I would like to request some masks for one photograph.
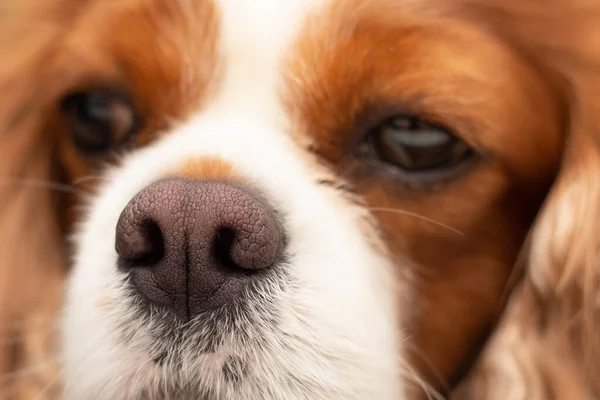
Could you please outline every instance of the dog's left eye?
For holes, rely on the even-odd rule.
[[[131,104],[120,96],[107,91],[100,90],[73,94],[65,98],[62,103],[62,109],[67,118],[70,131],[71,139],[77,148],[83,153],[89,155],[97,155],[113,149],[125,142],[135,129],[136,121],[135,112]]]
[[[463,163],[472,153],[471,149],[465,142],[453,135],[445,129],[428,123],[413,117],[398,117],[387,121],[372,132],[369,138],[372,150],[380,160],[407,173],[434,172],[451,169]]]

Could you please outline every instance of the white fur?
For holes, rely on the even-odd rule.
[[[70,281],[63,325],[63,340],[65,368],[65,397],[69,399],[128,399],[186,380],[220,399],[402,399],[400,346],[401,334],[392,262],[373,244],[376,240],[364,224],[365,212],[332,190],[318,185],[319,170],[292,140],[277,95],[282,57],[290,46],[303,16],[318,2],[302,0],[219,0],[222,19],[221,50],[225,65],[223,82],[207,108],[159,142],[126,157],[122,165],[109,173],[109,180],[92,204],[78,236],[74,272]],[[217,156],[231,163],[238,174],[259,188],[285,214],[291,258],[287,267],[298,286],[278,294],[277,302],[283,321],[275,330],[289,335],[271,338],[274,345],[267,350],[239,348],[234,337],[214,354],[186,355],[182,377],[160,367],[149,359],[146,333],[152,324],[134,320],[125,300],[122,279],[116,267],[117,255],[114,249],[115,226],[121,211],[137,192],[176,169],[185,159],[200,159],[204,156]],[[230,388],[218,375],[225,357],[243,353],[252,360],[250,376],[237,388]],[[136,333],[133,341],[123,342],[117,325],[128,321]]]

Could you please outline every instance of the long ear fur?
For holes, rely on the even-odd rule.
[[[571,400],[600,398],[600,163],[600,102],[596,96],[600,91],[600,78],[592,74],[581,74],[573,81],[576,95],[572,117],[573,125],[568,136],[562,168],[531,236],[531,244],[523,282],[514,292],[503,320],[472,375],[455,394],[455,399],[518,400],[542,400],[546,399]]]
[[[58,361],[51,347],[51,338],[56,332],[56,319],[65,268],[62,236],[58,216],[58,198],[51,188],[56,177],[53,138],[44,129],[43,114],[50,91],[42,84],[47,53],[55,37],[54,27],[46,24],[37,25],[29,18],[17,18],[16,14],[25,11],[15,8],[25,3],[9,0],[0,6],[0,108],[0,397],[5,398],[46,398],[52,396],[51,384],[55,381],[57,370],[53,363]]]
[[[563,169],[537,225],[532,233],[531,249],[524,281],[514,292],[505,316],[473,374],[455,394],[455,399],[518,400],[543,400],[551,398],[561,400],[591,399],[600,397],[600,302],[600,269],[598,253],[600,240],[600,162],[599,135],[589,133],[599,132],[598,127],[580,124],[570,142]]]
[[[524,0],[505,2],[507,9],[515,8],[519,17],[502,21],[506,30],[516,32],[517,40],[525,45],[536,58],[563,78],[570,108],[571,126],[566,135],[565,149],[560,171],[524,250],[527,254],[522,282],[513,291],[504,316],[471,374],[455,392],[453,399],[492,400],[572,400],[600,398],[600,114],[600,2],[585,0],[536,2]],[[531,12],[523,14],[520,7]],[[494,14],[507,16],[509,12]]]

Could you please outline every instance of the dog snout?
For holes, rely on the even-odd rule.
[[[189,320],[203,311],[221,307],[240,298],[244,291],[254,280],[259,279],[279,264],[284,250],[285,237],[282,226],[273,208],[257,193],[247,188],[229,183],[172,179],[158,182],[144,189],[133,198],[123,211],[117,225],[115,245],[119,258],[119,268],[128,273],[135,289],[150,302],[168,308],[184,319]]]

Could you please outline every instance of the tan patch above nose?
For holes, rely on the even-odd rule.
[[[228,162],[218,157],[204,157],[200,158],[197,158],[185,160],[181,165],[179,169],[175,171],[170,175],[174,177],[185,178],[196,180],[209,181],[228,181],[237,180],[232,165]]]

